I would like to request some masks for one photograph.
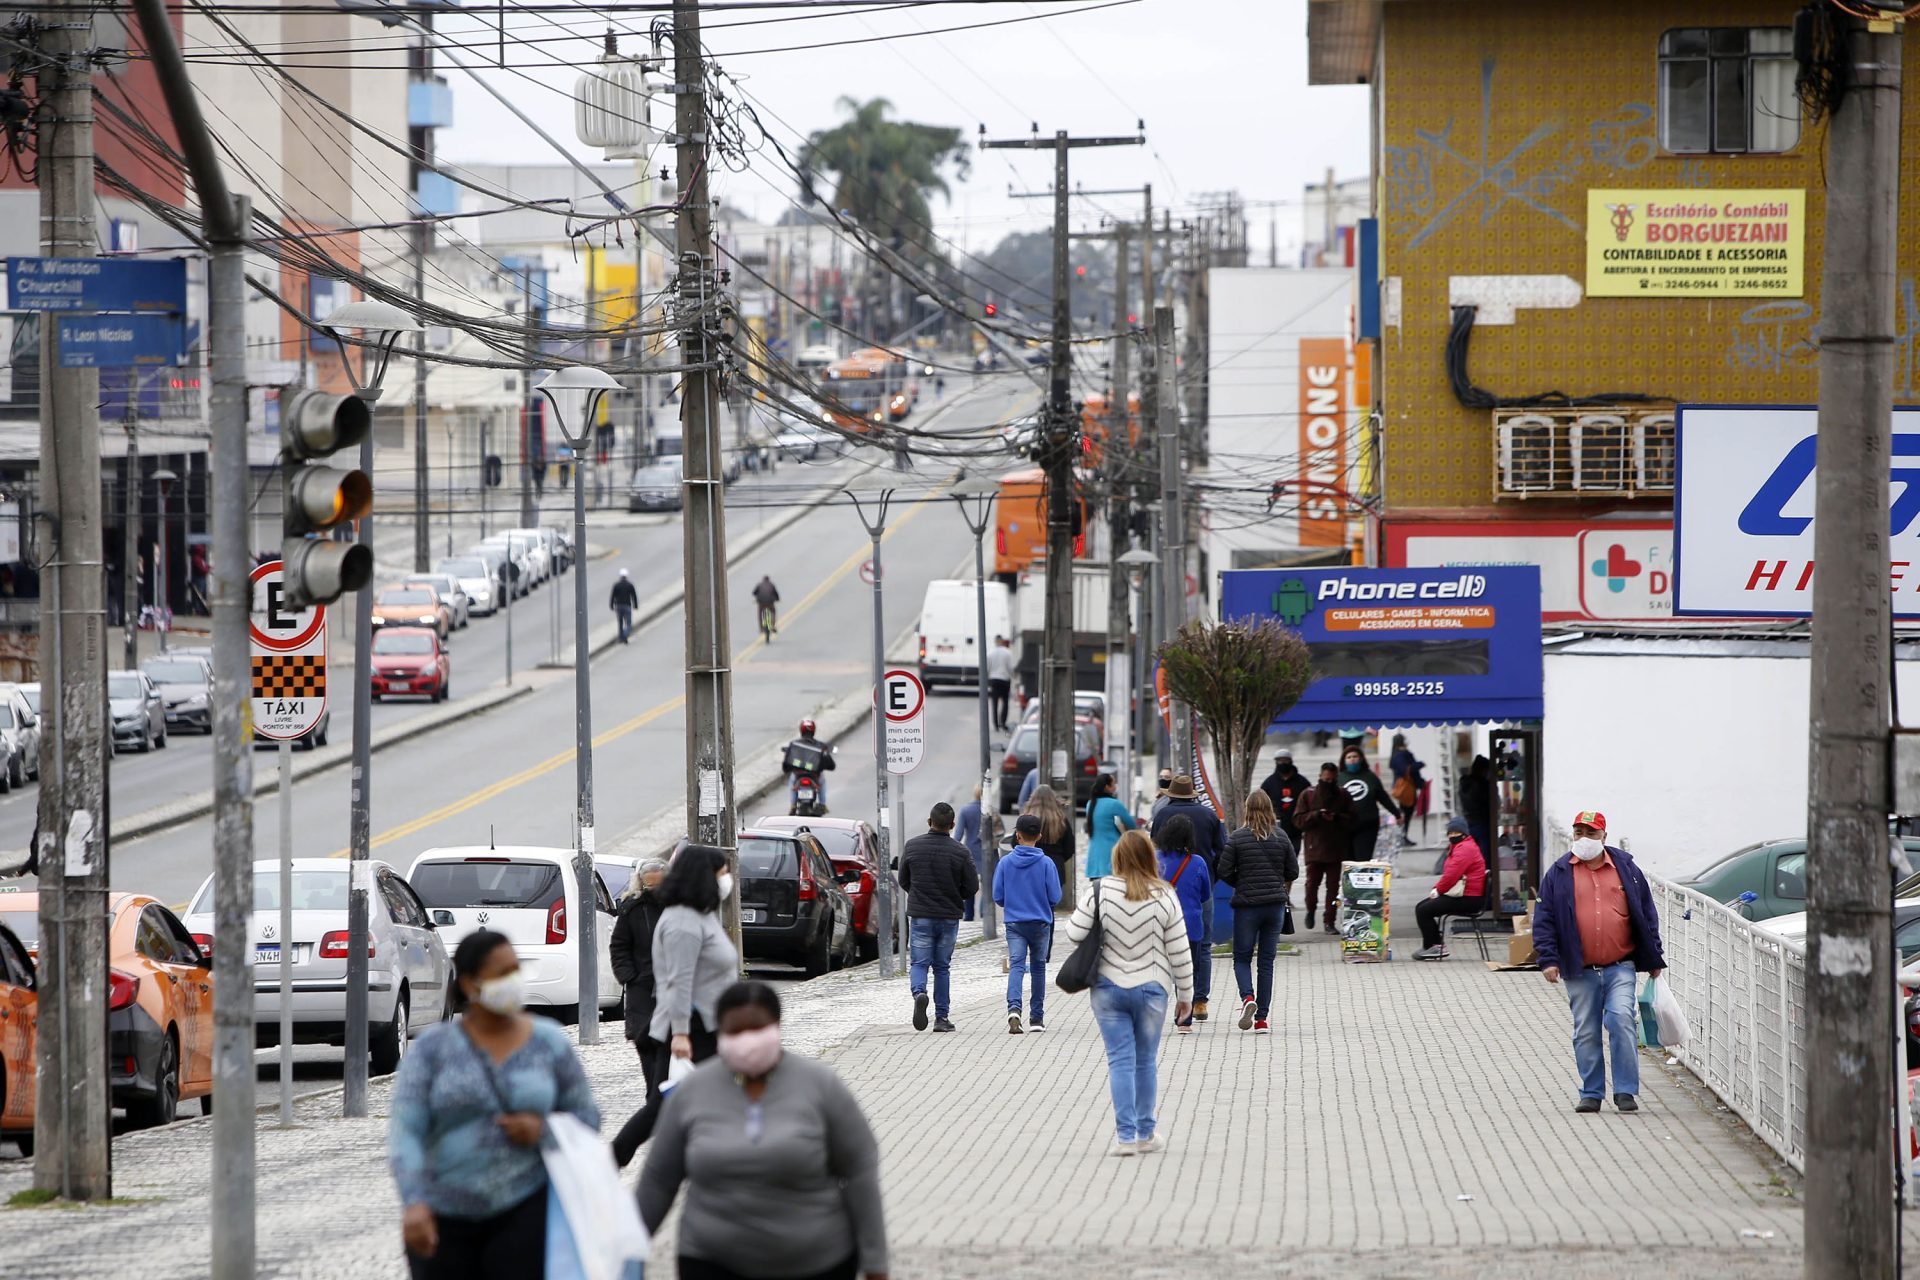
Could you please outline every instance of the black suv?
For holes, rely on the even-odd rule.
[[[1000,813],[1015,813],[1019,794],[1027,775],[1038,763],[1040,726],[1036,723],[1028,723],[1015,728],[1003,758],[999,785]],[[1075,725],[1075,758],[1071,771],[1073,775],[1073,795],[1071,808],[1078,811],[1083,809],[1091,797],[1092,788],[1102,767],[1099,730],[1091,720],[1081,719]]]
[[[857,942],[852,903],[839,882],[831,860],[811,832],[750,829],[739,834],[740,893],[742,937],[748,959],[767,959],[804,966],[808,976],[817,976],[855,959]]]

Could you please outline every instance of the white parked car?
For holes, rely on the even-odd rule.
[[[580,1015],[578,930],[574,926],[578,897],[570,849],[528,846],[434,848],[417,857],[408,876],[451,950],[468,934],[486,927],[507,936],[519,957],[528,1005],[572,1022]],[[613,977],[609,945],[615,917],[613,898],[597,875],[593,885],[595,895],[598,1004],[603,1012],[620,1008],[623,992]]]
[[[468,602],[468,616],[492,614],[499,605],[494,576],[486,559],[478,556],[460,556],[441,559],[435,566],[435,574],[448,575],[456,581]]]
[[[245,943],[247,963],[253,967],[256,1044],[267,1047],[278,1043],[280,1014],[280,962],[284,947],[292,947],[292,1011],[295,1042],[344,1046],[347,979],[349,862],[330,858],[298,858],[292,862],[292,935],[281,937],[280,865],[277,859],[254,862],[253,911]],[[417,895],[389,864],[370,862],[375,888],[369,906],[368,1020],[371,1069],[377,1075],[396,1071],[411,1035],[444,1019],[452,982],[449,950]],[[223,943],[214,935],[213,878],[209,876],[192,900],[183,922],[208,954]]]

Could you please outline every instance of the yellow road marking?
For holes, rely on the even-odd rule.
[[[539,762],[429,812],[373,836],[369,849],[378,849],[473,808],[505,792],[575,762],[575,750],[570,747]],[[609,744],[684,706],[684,692],[594,737],[593,744],[596,749]],[[869,550],[861,549],[850,556],[787,613],[789,620],[803,615],[868,558]],[[920,499],[883,532],[883,543],[946,491],[944,485]],[[767,647],[764,636],[756,634],[755,640],[735,656],[736,667]],[[351,848],[341,848],[327,856],[334,858],[347,858]]]

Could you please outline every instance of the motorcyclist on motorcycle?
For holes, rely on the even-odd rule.
[[[816,804],[820,814],[826,813],[826,791],[823,773],[836,768],[831,746],[816,737],[817,725],[813,719],[805,718],[798,723],[799,736],[789,743],[783,755],[782,769],[788,780],[790,797],[790,809],[797,811],[799,803],[798,788],[803,777],[811,780],[816,790]]]

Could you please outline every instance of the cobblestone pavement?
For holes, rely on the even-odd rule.
[[[1102,1053],[1085,998],[1051,994],[1047,1036],[1006,1035],[999,943],[964,944],[955,960],[953,1037],[912,1032],[904,982],[876,980],[867,968],[785,988],[789,1046],[829,1056],[862,1099],[881,1137],[894,1275],[927,1280],[1169,1280],[1207,1274],[1502,1280],[1505,1276],[1783,1278],[1800,1274],[1801,1213],[1793,1175],[1679,1070],[1644,1055],[1642,1113],[1575,1116],[1565,997],[1532,973],[1489,973],[1473,958],[1440,964],[1342,965],[1326,938],[1302,935],[1299,955],[1278,962],[1274,1035],[1256,1038],[1233,1027],[1231,962],[1216,960],[1214,1018],[1192,1037],[1167,1036],[1160,1065],[1163,1154],[1118,1161],[1103,1154],[1112,1129]],[[400,1277],[398,1207],[384,1163],[386,1087],[375,1086],[369,1120],[339,1121],[337,1093],[307,1098],[292,1132],[263,1115],[259,1143],[259,1274],[276,1277]],[[123,1137],[114,1145],[120,1206],[0,1213],[0,1277],[198,1277],[207,1274],[209,1121]],[[610,1126],[638,1103],[642,1085],[612,1022],[608,1042],[582,1052]],[[650,1280],[673,1276],[671,1222],[649,1268]],[[0,1197],[29,1183],[25,1162],[0,1163]]]

